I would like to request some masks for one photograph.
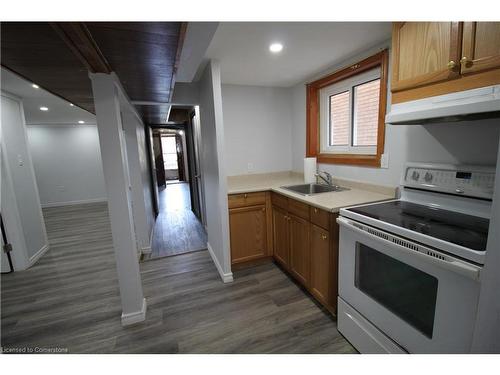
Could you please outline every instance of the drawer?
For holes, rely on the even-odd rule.
[[[310,221],[314,224],[324,229],[329,230],[330,218],[330,212],[321,209],[316,207],[311,206],[310,209]]]
[[[309,220],[309,205],[293,199],[289,199],[288,202],[288,212],[304,219]]]
[[[256,192],[253,193],[232,194],[228,196],[228,208],[233,208],[249,206],[263,204],[265,204],[266,198],[266,192]]]
[[[280,194],[273,192],[272,193],[271,197],[272,203],[272,204],[281,208],[285,210],[288,210],[288,198]]]

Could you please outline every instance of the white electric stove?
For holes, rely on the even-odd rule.
[[[341,209],[337,220],[340,226],[338,323],[338,329],[361,353],[468,353],[470,349],[479,293],[480,277],[485,255],[494,182],[494,168],[410,163],[405,166],[400,188],[401,199]]]

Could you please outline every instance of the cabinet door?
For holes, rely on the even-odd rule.
[[[465,22],[463,27],[462,56],[460,61],[461,65],[461,73],[464,74],[479,72],[489,69],[500,68],[500,22]]]
[[[288,217],[286,212],[280,208],[273,206],[273,229],[274,251],[274,255],[275,259],[283,265],[287,270],[289,265],[289,229],[288,231],[289,222]]]
[[[303,285],[308,286],[310,277],[310,222],[294,215],[289,215],[290,245],[290,271]]]
[[[390,88],[393,92],[417,87],[459,77],[459,66],[461,39],[461,24],[457,22],[399,22],[393,24],[392,40],[393,46],[392,84]]]
[[[266,214],[265,204],[247,207],[229,209],[230,229],[230,236],[231,254],[232,264],[247,261],[267,255],[267,237]]]
[[[330,248],[330,237],[328,231],[315,225],[311,225],[311,262],[310,289],[313,295],[324,305],[328,307],[333,305],[332,301],[334,292],[332,289],[334,285],[334,278],[337,276],[333,269],[333,265],[334,261],[333,256],[334,255]]]

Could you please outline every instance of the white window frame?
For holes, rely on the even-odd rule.
[[[353,141],[356,136],[353,124],[356,114],[354,107],[354,87],[381,78],[380,66],[376,68],[354,76],[320,89],[319,95],[320,109],[320,152],[334,154],[352,154],[373,155],[377,155],[377,145],[371,146],[353,146]],[[349,144],[336,146],[330,145],[330,97],[349,90]]]

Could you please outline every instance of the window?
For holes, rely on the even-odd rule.
[[[164,166],[164,170],[177,170],[178,168],[176,140],[175,136],[162,136],[161,139],[163,156]]]
[[[318,162],[380,166],[380,158],[383,152],[384,142],[387,66],[387,50],[331,75],[323,78],[308,85],[307,110],[307,156],[317,156]]]

